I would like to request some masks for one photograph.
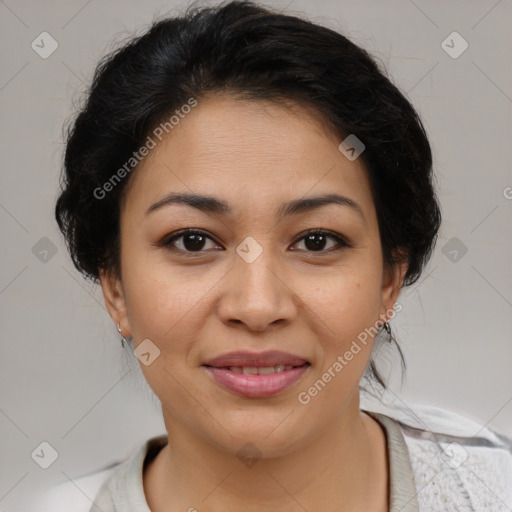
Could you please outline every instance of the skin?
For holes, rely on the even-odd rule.
[[[308,389],[347,350],[360,333],[386,319],[398,297],[406,269],[406,264],[388,268],[383,262],[376,212],[363,159],[349,160],[337,149],[341,141],[310,111],[297,105],[289,108],[260,100],[239,100],[227,94],[198,99],[198,105],[152,150],[132,176],[121,208],[121,276],[102,270],[101,283],[107,308],[116,326],[119,321],[124,336],[133,336],[135,347],[147,337],[160,349],[160,355],[148,366],[139,363],[144,376],[161,402],[169,443],[146,469],[143,480],[146,498],[152,511],[161,512],[195,509],[201,512],[234,510],[333,511],[343,510],[381,512],[388,511],[388,464],[385,434],[379,424],[359,408],[359,382],[368,363],[374,341],[370,336],[368,344],[306,406],[298,402],[297,394]],[[297,383],[274,397],[257,399],[238,397],[217,384],[200,365],[208,359],[233,350],[265,351],[274,348],[306,358],[312,365]],[[211,195],[228,202],[234,212],[227,216],[208,214],[185,205],[167,205],[146,216],[147,208],[170,192],[191,192]],[[278,219],[275,212],[283,202],[324,193],[339,193],[359,203],[363,216],[347,206],[330,204],[309,212]],[[184,228],[200,229],[209,236],[198,253],[187,237],[174,240],[175,251],[158,244],[165,236]],[[306,243],[304,231],[315,228],[329,230],[347,239],[353,247],[344,247],[329,236],[318,250]],[[237,246],[249,235],[263,248],[260,256],[249,264],[236,253]],[[236,454],[248,441],[256,445],[262,456],[251,468],[243,464]]]

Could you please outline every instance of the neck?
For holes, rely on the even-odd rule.
[[[164,413],[170,443],[161,450],[144,474],[144,486],[148,504],[153,512],[168,512],[175,510],[207,510],[213,512],[240,509],[249,511],[276,510],[286,511],[310,510],[336,511],[345,510],[388,511],[388,466],[385,435],[379,425],[371,418],[359,410],[359,394],[355,393],[353,400],[341,412],[325,431],[299,449],[280,457],[255,459],[253,464],[243,464],[236,454],[228,453],[181,425]]]

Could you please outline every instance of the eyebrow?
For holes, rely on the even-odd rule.
[[[150,206],[144,215],[147,216],[158,209],[171,204],[180,204],[189,206],[200,210],[201,212],[225,216],[231,214],[232,210],[228,203],[223,200],[210,196],[187,193],[170,193]],[[358,203],[352,199],[335,193],[297,199],[285,203],[279,207],[276,214],[279,220],[287,216],[300,214],[313,211],[325,205],[331,204],[335,204],[351,208],[355,212],[365,221],[365,219],[362,209]]]

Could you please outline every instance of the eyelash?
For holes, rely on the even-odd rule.
[[[203,231],[189,228],[180,231],[164,238],[158,245],[164,247],[173,252],[180,252],[186,255],[186,256],[195,257],[202,255],[206,251],[202,250],[198,251],[190,251],[178,249],[172,245],[175,241],[187,235],[201,235],[215,242],[208,234]],[[340,236],[326,230],[313,229],[302,234],[302,236],[295,241],[293,245],[312,235],[320,235],[327,236],[334,239],[338,244],[340,246],[331,249],[319,251],[305,251],[313,254],[324,255],[346,248],[354,247]]]

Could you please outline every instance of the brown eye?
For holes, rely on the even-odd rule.
[[[188,255],[200,254],[208,251],[208,241],[214,242],[212,238],[202,231],[190,229],[185,229],[164,238],[158,245],[165,247],[172,251],[179,252]],[[322,230],[315,230],[305,233],[294,245],[303,241],[305,249],[299,249],[311,253],[327,253],[344,248],[352,247],[345,239],[328,231]],[[330,246],[326,248],[329,244],[329,239],[336,242]],[[215,242],[211,248],[216,247]]]
[[[208,240],[214,241],[211,238],[201,231],[193,230],[183,230],[163,240],[161,245],[171,249],[187,253],[188,252],[204,252],[203,250]],[[175,242],[179,241],[180,247],[176,247]]]
[[[338,248],[343,247],[349,247],[349,244],[342,238],[327,231],[321,230],[315,230],[309,232],[298,241],[304,241],[305,250],[308,252],[331,252],[332,246],[327,249],[325,248],[328,243],[328,238],[335,241],[334,247],[338,246]]]

